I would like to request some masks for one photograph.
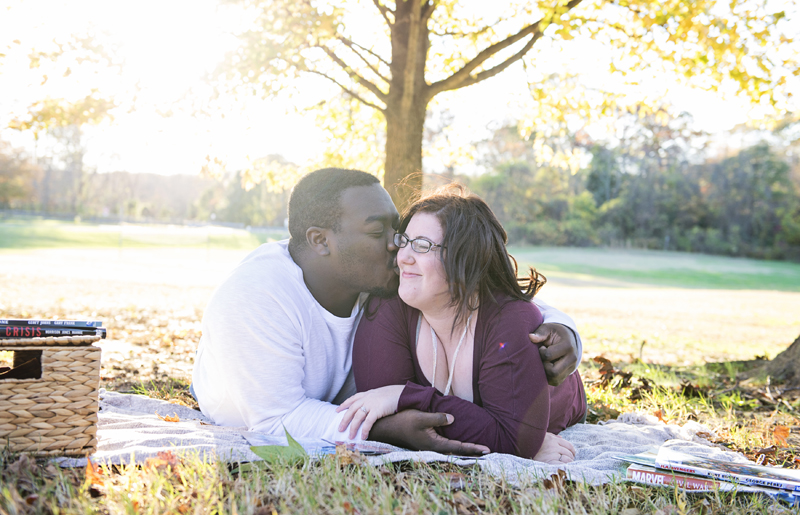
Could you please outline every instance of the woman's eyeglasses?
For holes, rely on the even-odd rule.
[[[394,244],[399,248],[404,248],[410,243],[413,251],[419,253],[428,253],[433,247],[446,248],[444,246],[436,244],[424,238],[409,239],[404,233],[396,233],[394,236]]]

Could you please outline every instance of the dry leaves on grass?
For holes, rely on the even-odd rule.
[[[169,422],[180,422],[180,419],[174,411],[173,416],[166,415],[168,416],[162,416],[157,413],[157,412],[155,413],[158,417],[158,418],[164,421]]]
[[[774,428],[773,433],[773,437],[776,442],[783,447],[787,447],[788,445],[787,440],[790,434],[790,428],[786,426],[779,425]]]
[[[87,487],[98,486],[103,486],[105,479],[104,473],[101,467],[95,463],[87,455],[87,464],[85,474],[85,484]]]
[[[336,447],[335,458],[340,465],[360,465],[368,463],[366,457],[356,450],[352,451],[348,450],[346,444],[338,444]]]
[[[171,451],[163,451],[158,452],[157,457],[151,458],[146,458],[144,467],[161,471],[165,469],[170,468],[174,471],[179,463],[179,458]]]

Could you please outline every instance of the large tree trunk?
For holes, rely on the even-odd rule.
[[[422,186],[422,145],[425,116],[429,99],[425,75],[425,67],[430,44],[427,21],[431,11],[426,1],[425,7],[418,1],[408,0],[396,3],[395,20],[391,33],[392,48],[391,81],[384,112],[387,131],[384,185],[391,195],[398,210],[402,212]]]
[[[407,117],[403,117],[400,113],[396,114],[387,109],[386,120],[387,131],[384,185],[391,195],[396,206],[401,213],[410,203],[422,187],[422,151],[423,131],[425,116],[425,105],[418,109],[416,105],[414,111]]]
[[[793,386],[800,386],[800,336],[790,346],[790,347],[778,355],[760,370],[771,377],[772,381],[784,383]]]

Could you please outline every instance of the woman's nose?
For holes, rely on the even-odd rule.
[[[402,263],[406,264],[414,262],[414,252],[412,251],[410,243],[403,247],[398,249],[397,257],[398,263],[402,262]]]

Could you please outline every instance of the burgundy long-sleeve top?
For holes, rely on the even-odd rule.
[[[359,392],[390,385],[405,384],[398,405],[398,410],[412,409],[453,414],[453,424],[436,429],[445,438],[485,445],[495,452],[507,453],[532,458],[540,449],[546,432],[557,433],[582,419],[587,411],[582,382],[578,373],[573,373],[558,387],[549,386],[537,346],[529,341],[528,334],[534,332],[542,322],[542,315],[534,304],[499,295],[494,298],[481,302],[476,323],[473,354],[473,402],[454,396],[445,396],[431,385],[421,370],[416,351],[419,311],[407,305],[398,297],[388,300],[372,300],[371,310],[378,306],[376,313],[365,315],[359,323],[354,343],[353,363],[356,385]]]

